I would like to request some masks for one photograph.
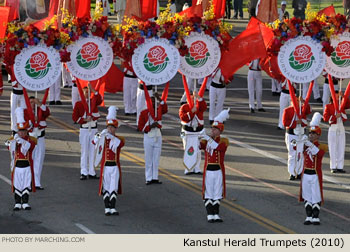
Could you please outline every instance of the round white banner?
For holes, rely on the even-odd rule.
[[[80,38],[74,45],[70,45],[67,49],[71,54],[71,61],[67,62],[67,66],[72,75],[80,79],[89,81],[96,80],[104,76],[109,70],[113,62],[113,51],[108,42],[103,39],[99,37],[93,36],[85,38]]]
[[[325,64],[326,56],[322,49],[322,45],[308,36],[301,36],[287,41],[280,49],[278,56],[278,65],[280,69],[282,74],[288,79],[293,82],[300,83],[305,83],[310,82],[318,77],[322,72],[324,68]]]
[[[211,74],[216,69],[219,64],[221,56],[220,48],[218,42],[213,38],[203,33],[192,32],[189,36],[185,38],[185,43],[189,49],[189,53],[185,56],[181,57],[180,72],[187,77],[196,79],[203,78]]]
[[[168,40],[163,38],[159,39],[151,38],[153,39],[148,39],[135,50],[132,59],[132,65],[136,75],[143,81],[148,85],[158,85],[166,83],[172,79],[176,74],[179,68],[180,62],[180,55],[177,48],[170,44]]]
[[[336,37],[331,39],[331,44],[335,49],[333,53],[332,53],[330,57],[327,57],[326,62],[325,68],[328,73],[333,76],[339,78],[349,78],[350,76],[350,33],[346,32]]]
[[[56,49],[52,47],[48,47],[44,44],[38,44],[38,45],[25,48],[15,58],[14,69],[14,73],[17,80],[23,87],[29,90],[35,91],[39,91],[44,90],[48,88],[56,82],[59,78],[61,74],[61,61],[60,56]]]

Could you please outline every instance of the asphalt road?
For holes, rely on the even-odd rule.
[[[160,164],[160,178],[162,185],[145,185],[144,171],[143,134],[136,131],[135,116],[124,116],[122,94],[106,94],[105,98],[106,106],[115,105],[120,108],[117,116],[122,122],[116,133],[126,138],[126,146],[122,149],[121,162],[123,177],[123,194],[118,197],[117,208],[120,212],[120,216],[105,216],[102,198],[98,196],[98,180],[80,181],[80,147],[78,139],[78,126],[73,124],[71,117],[70,89],[62,89],[63,106],[50,106],[52,115],[48,121],[46,140],[46,156],[42,176],[42,184],[46,189],[32,194],[29,199],[33,210],[13,212],[13,195],[10,190],[9,154],[4,144],[0,149],[0,233],[63,233],[162,234],[207,234],[275,234],[296,233],[349,234],[350,151],[348,142],[346,146],[345,166],[346,174],[331,174],[329,170],[329,154],[325,156],[323,164],[325,205],[321,209],[321,226],[304,226],[305,213],[303,205],[297,201],[300,181],[289,181],[286,162],[287,153],[284,141],[284,132],[276,129],[278,120],[279,98],[271,95],[271,80],[264,74],[263,89],[263,104],[266,112],[249,113],[248,105],[247,80],[246,82],[247,67],[238,71],[233,82],[228,87],[225,107],[231,107],[230,118],[225,124],[224,136],[230,138],[230,144],[225,157],[226,170],[227,198],[222,201],[220,212],[224,222],[212,224],[206,222],[206,212],[201,199],[201,191],[202,177],[198,175],[185,176],[182,161],[183,154],[178,115],[179,103],[183,90],[179,74],[171,82],[168,101],[169,113],[163,117],[163,146]],[[4,93],[0,98],[0,144],[10,137],[9,85],[5,83]],[[101,108],[102,115],[98,129],[103,130],[107,108]],[[312,110],[321,112],[322,105],[311,100]],[[328,127],[323,124],[321,141],[326,142]],[[205,126],[209,129],[208,112],[205,113]],[[348,123],[345,123],[348,138],[350,132]],[[208,102],[208,91],[204,97]]]

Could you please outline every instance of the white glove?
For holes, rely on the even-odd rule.
[[[212,138],[210,137],[209,136],[205,134],[205,135],[202,136],[202,139],[206,139],[204,140],[208,141]]]
[[[115,137],[112,139],[111,140],[109,144],[109,148],[115,153],[116,153],[116,151],[121,142],[119,139],[120,138]]]
[[[305,146],[309,147],[313,145],[309,140],[306,140],[304,144],[305,144]]]

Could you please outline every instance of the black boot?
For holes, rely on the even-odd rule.
[[[219,213],[220,202],[221,201],[218,200],[214,201],[213,206],[214,214],[214,218],[215,222],[222,222],[224,221],[220,218]]]
[[[317,203],[316,203],[312,205],[312,224],[316,225],[320,225],[320,221],[319,217],[320,207],[321,202]]]
[[[105,215],[107,216],[111,215],[110,206],[110,199],[109,194],[108,192],[104,192],[103,194],[103,198],[105,206]]]
[[[21,196],[17,195],[19,194],[15,192],[14,196],[15,200],[15,205],[13,209],[15,211],[19,211],[21,208]]]
[[[307,217],[306,218],[304,222],[304,225],[308,225],[312,224],[312,206],[310,202],[305,201],[304,203],[306,204],[304,204],[305,208]]]
[[[205,199],[204,202],[207,212],[207,220],[209,223],[213,223],[214,221],[214,211],[212,203],[212,200],[208,199]]]
[[[31,210],[31,208],[29,204],[28,205],[29,199],[29,192],[24,192],[22,195],[22,208],[25,210]]]
[[[112,215],[119,215],[119,213],[116,209],[115,207],[116,205],[116,200],[117,196],[116,192],[114,192],[111,194],[110,201],[110,210]]]

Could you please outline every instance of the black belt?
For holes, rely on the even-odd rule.
[[[152,85],[148,85],[148,87],[146,84],[147,90],[152,90]],[[140,84],[139,83],[139,88],[142,90],[144,90],[144,85]]]
[[[221,169],[219,164],[208,164],[207,166],[207,170],[212,171],[220,170]]]
[[[202,130],[203,129],[203,125],[198,126],[195,131],[193,128],[194,127],[186,126],[188,125],[183,125],[182,128],[183,130],[191,132],[198,132]]]
[[[73,87],[77,87],[76,83],[73,83]]]
[[[310,169],[306,168],[305,170],[304,168],[304,174],[312,175],[316,174],[316,170],[312,169]]]
[[[219,83],[212,82],[211,85],[212,87],[219,88],[225,88],[226,86],[227,85],[221,84],[217,84]]]
[[[289,90],[282,89],[282,91],[280,92],[287,94],[289,94]]]
[[[39,136],[38,137],[38,138],[46,136],[45,135],[45,130],[43,130]]]
[[[249,70],[256,71],[260,71],[262,70],[254,69],[249,68]]]
[[[82,127],[80,124],[80,128],[83,129],[89,129],[89,127]],[[96,126],[94,127],[90,127],[90,129],[96,129],[98,127]]]
[[[115,161],[106,161],[105,164],[105,166],[116,166],[117,165]]]
[[[28,160],[18,160],[17,159],[16,164],[15,166],[19,168],[24,168],[30,166],[30,164]]]
[[[294,130],[293,128],[287,128],[286,131],[286,133],[293,135],[295,135]]]
[[[132,78],[136,78],[138,77],[134,75],[124,74],[125,77]]]
[[[12,89],[12,92],[17,95],[23,95],[23,90]]]

